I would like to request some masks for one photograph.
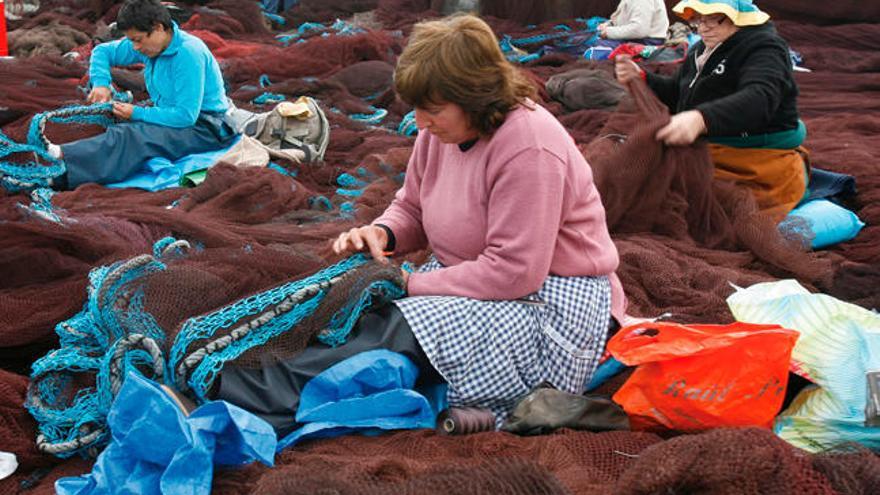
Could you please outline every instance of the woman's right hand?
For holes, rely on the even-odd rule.
[[[112,100],[112,93],[109,87],[101,86],[97,86],[92,89],[89,94],[86,100],[90,103],[103,103],[108,102]]]
[[[615,58],[615,74],[618,81],[622,84],[626,84],[635,79],[641,78],[642,69],[633,61],[631,56],[627,55],[620,55]]]
[[[333,244],[333,251],[337,254],[343,254],[363,251],[368,250],[374,259],[381,262],[387,262],[385,255],[385,248],[388,242],[388,234],[383,228],[373,225],[364,226],[353,228],[339,235]]]

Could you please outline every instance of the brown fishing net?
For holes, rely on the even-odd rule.
[[[485,433],[462,437],[450,437],[423,431],[407,432],[376,438],[354,436],[309,443],[280,455],[279,465],[272,469],[257,466],[216,475],[214,489],[219,493],[244,493],[255,477],[257,493],[322,493],[319,488],[326,487],[329,493],[506,493],[526,493],[525,486],[537,493],[613,494],[816,494],[870,494],[880,473],[880,458],[862,449],[844,453],[806,454],[792,447],[768,431],[759,429],[729,429],[665,439],[653,434],[624,432],[592,433],[567,430],[539,437],[521,437],[500,433]],[[465,490],[446,485],[454,480]]]
[[[400,295],[403,282],[400,270],[396,265],[370,261],[334,272],[323,271],[301,281],[288,281],[264,288],[272,269],[285,264],[269,266],[264,262],[273,254],[266,251],[252,252],[252,257],[222,249],[213,250],[211,256],[168,263],[171,267],[136,282],[144,287],[146,303],[144,309],[160,325],[166,337],[163,349],[169,366],[174,368],[176,388],[194,399],[205,397],[214,385],[215,374],[202,375],[195,373],[217,354],[229,349],[238,349],[232,357],[220,358],[218,369],[231,363],[240,368],[260,368],[297,355],[318,338],[330,345],[343,345],[358,316],[365,310],[377,307]],[[259,345],[245,344],[252,335],[262,335]],[[243,297],[250,296],[214,312],[208,311]],[[222,278],[233,273],[244,274],[251,273],[250,277]],[[302,266],[322,262],[317,258]],[[137,326],[131,326],[131,333],[139,332]],[[285,256],[277,256],[274,262],[282,261]],[[269,294],[269,288],[278,295]],[[192,301],[184,305],[179,301]]]
[[[0,63],[0,97],[0,125],[6,126],[18,119],[28,118],[33,114],[77,102],[78,98],[76,87],[84,71],[83,67],[75,63],[66,62],[59,57],[39,57],[22,62],[17,60]],[[14,138],[7,128],[2,131]]]
[[[258,368],[279,361],[287,360],[303,351],[307,345],[320,336],[327,337],[329,327],[340,317],[352,311],[352,307],[373,284],[380,281],[386,281],[399,287],[403,285],[401,271],[396,265],[370,262],[349,272],[333,283],[314,313],[309,316],[288,331],[261,347],[252,349],[233,361],[237,367]],[[388,300],[374,288],[375,298],[372,307],[384,304]]]
[[[233,83],[249,82],[253,85],[260,74],[267,74],[273,82],[308,76],[326,76],[342,67],[365,60],[385,60],[390,62],[395,51],[400,51],[400,39],[392,37],[388,32],[368,32],[351,36],[323,37],[318,36],[305,43],[294,43],[285,48],[264,49],[244,59],[232,58],[226,61],[223,68],[224,78]]]
[[[805,240],[792,233],[780,233],[773,220],[760,214],[748,190],[713,179],[713,166],[705,146],[667,147],[653,138],[656,131],[669,121],[668,111],[642,83],[630,86],[637,112],[627,112],[628,103],[608,120],[596,139],[586,146],[585,153],[594,171],[595,179],[606,209],[608,224],[623,259],[619,273],[625,287],[646,289],[646,294],[662,294],[662,307],[652,304],[649,297],[630,297],[634,314],[659,314],[664,308],[677,320],[715,322],[731,320],[723,300],[731,292],[730,284],[745,286],[770,277],[792,277],[827,290],[832,288],[832,260],[804,252]]]
[[[8,34],[10,50],[10,55],[18,57],[26,57],[38,55],[62,55],[73,49],[90,41],[90,37],[84,33],[66,25],[54,24],[28,29],[19,29]]]
[[[297,26],[305,22],[332,22],[338,18],[344,18],[355,13],[370,11],[375,10],[380,0],[301,0],[291,9],[283,13],[284,17],[295,26]]]
[[[292,97],[307,94],[319,99],[331,122],[331,142],[322,167],[280,163],[282,171],[217,165],[200,187],[154,192],[109,189],[92,185],[56,194],[50,202],[54,220],[34,209],[35,200],[24,194],[0,193],[0,389],[0,450],[16,452],[22,467],[12,478],[0,481],[0,492],[52,493],[55,478],[87,472],[90,464],[77,459],[61,462],[35,452],[35,425],[22,406],[30,363],[59,345],[53,328],[83,308],[89,269],[149,253],[155,241],[169,235],[190,242],[189,253],[144,279],[144,307],[164,330],[175,332],[189,318],[209,313],[244,297],[312,274],[337,260],[327,245],[338,233],[379,216],[401,183],[413,140],[395,133],[402,117],[411,110],[389,90],[388,75],[413,23],[441,11],[441,2],[307,0],[285,14],[290,30],[302,23],[361,19],[370,29],[354,36],[310,35],[305,43],[276,43],[253,2],[185,2],[193,26],[220,57],[230,94],[239,106],[264,111],[250,101],[266,90]],[[732,319],[724,301],[733,288],[785,277],[867,308],[880,308],[880,177],[876,172],[876,150],[880,148],[880,79],[880,27],[873,3],[849,1],[823,5],[785,0],[763,0],[760,8],[787,16],[776,24],[813,73],[798,73],[801,115],[807,123],[813,166],[856,176],[859,194],[846,203],[867,225],[856,239],[817,253],[807,253],[756,213],[748,192],[713,180],[706,150],[665,148],[651,138],[667,117],[663,108],[640,87],[615,110],[591,109],[572,111],[547,98],[547,103],[588,157],[606,205],[611,232],[621,256],[620,274],[634,315],[655,316],[668,311],[676,321],[722,323]],[[214,487],[216,493],[289,492],[386,493],[488,492],[507,493],[729,493],[737,487],[760,493],[872,493],[877,484],[877,456],[860,450],[808,455],[790,448],[764,430],[727,430],[666,440],[654,434],[617,432],[598,434],[568,431],[525,439],[498,433],[451,438],[424,431],[313,442],[280,454],[276,467],[217,471]],[[33,114],[81,102],[85,61],[43,55],[0,62],[0,126],[6,135],[23,142]],[[556,22],[544,14],[574,8],[583,16],[610,14],[616,1],[583,2],[482,2],[497,33],[514,37],[553,32]],[[119,2],[44,0],[42,14],[10,22],[10,30],[62,25],[91,36],[114,19]],[[611,66],[556,53],[522,66],[528,77],[542,85],[554,75],[577,69],[611,71]],[[46,135],[60,144],[102,131],[97,126],[50,124]],[[376,126],[354,121],[347,115],[368,112],[371,106],[388,110],[388,116]],[[122,89],[143,90],[134,70],[113,74]],[[804,23],[804,18],[830,24],[857,18],[861,24],[820,26]],[[355,187],[339,184],[343,172],[358,179]],[[321,318],[351,296],[343,291]],[[284,343],[280,353],[294,352],[303,342]],[[533,16],[534,27],[516,21],[518,15]],[[252,352],[242,359],[256,366],[262,358]],[[257,87],[263,73],[272,81],[268,88]],[[311,322],[304,335],[313,335],[321,325]],[[659,65],[648,69],[669,72],[673,67]]]
[[[385,61],[377,60],[368,60],[370,61],[359,62],[343,68],[333,74],[327,79],[340,83],[353,95],[362,98],[373,97],[391,89],[393,78],[394,67]]]
[[[513,19],[523,24],[527,24],[567,18],[598,16],[609,17],[616,7],[618,2],[611,0],[568,1],[564,0],[541,1],[536,0],[481,0],[480,5],[480,12],[485,15]]]
[[[255,490],[254,494],[303,494],[326,493],[358,495],[385,494],[389,493],[413,495],[443,494],[460,495],[480,494],[545,495],[562,495],[570,493],[547,469],[527,461],[501,458],[469,463],[462,462],[437,466],[411,477],[403,477],[392,468],[380,467],[374,472],[363,473],[353,479],[347,479],[336,476],[338,466],[328,462],[323,465],[296,467],[262,478]],[[334,474],[323,477],[314,477],[315,469]]]
[[[607,17],[612,13],[618,4],[617,0],[584,0],[580,1],[560,0],[545,1],[537,0],[481,0],[480,5],[483,14],[514,19],[524,24],[548,20],[597,15]],[[816,24],[830,24],[866,22],[871,23],[880,22],[880,6],[873,3],[856,0],[846,0],[830,3],[812,2],[806,3],[793,0],[761,0],[754,3],[775,18],[781,18]],[[680,0],[665,0],[670,18],[675,18],[670,9]]]
[[[272,34],[264,17],[258,2],[242,2],[235,0],[216,0],[211,2],[210,8],[196,7],[192,9],[193,17],[198,16],[200,20],[195,22],[192,17],[186,22],[194,24],[193,29],[205,29],[216,33],[222,36],[236,37],[236,35],[246,35],[245,39],[271,39]]]
[[[804,455],[768,431],[759,429],[721,429],[694,436],[681,436],[654,445],[641,452],[638,459],[618,481],[616,493],[627,494],[650,494],[667,492],[701,494],[761,494],[765,493],[784,494],[829,494],[840,493],[832,483],[814,464],[821,465],[826,455]],[[842,464],[851,463],[866,471],[865,483],[877,479],[880,462],[876,457],[859,458],[854,456],[845,460],[841,457],[833,458]],[[849,486],[855,490],[841,493],[859,493],[869,485]]]
[[[780,18],[816,24],[865,23],[875,23],[880,22],[880,5],[872,2],[865,2],[857,0],[846,0],[830,3],[814,2],[806,3],[789,0],[763,0],[755,4],[775,18]],[[667,1],[667,5],[671,7],[675,2]]]
[[[3,450],[16,453],[20,464],[29,466],[46,465],[52,458],[45,457],[38,452],[31,437],[35,427],[34,419],[22,407],[27,389],[27,379],[20,375],[0,370],[0,431],[4,435]]]

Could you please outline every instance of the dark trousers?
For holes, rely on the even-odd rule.
[[[839,203],[846,199],[855,195],[856,191],[856,187],[855,178],[852,176],[811,167],[808,188],[808,196],[805,201],[824,198],[834,202]]]
[[[220,384],[214,399],[221,399],[248,410],[270,423],[281,437],[301,426],[295,420],[301,392],[308,381],[333,365],[362,352],[379,349],[385,349],[405,355],[420,369],[418,384],[438,383],[442,380],[431,365],[417,341],[403,315],[395,305],[388,304],[362,316],[343,345],[334,348],[317,342],[310,345],[301,353],[290,359],[257,369],[243,368],[227,364],[219,374]]]
[[[228,145],[234,137],[234,132],[223,120],[223,115],[202,113],[191,128],[175,128],[141,122],[122,123],[111,126],[102,134],[60,146],[67,169],[65,185],[62,179],[62,188],[74,188],[85,183],[108,184],[124,180],[139,170],[143,163],[152,158],[163,157],[173,161],[190,154],[220,149]]]

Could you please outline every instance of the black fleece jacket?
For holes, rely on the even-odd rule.
[[[798,125],[797,97],[798,91],[793,75],[788,45],[778,34],[772,22],[759,26],[742,28],[721,44],[705,63],[700,74],[696,68],[696,57],[706,49],[702,41],[695,44],[675,74],[670,76],[647,73],[647,84],[674,113],[695,109],[702,112],[710,137],[741,137],[795,129]]]

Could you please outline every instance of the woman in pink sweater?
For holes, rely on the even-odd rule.
[[[548,111],[533,101],[535,88],[506,61],[489,26],[477,17],[462,15],[416,25],[395,71],[395,87],[403,99],[414,106],[419,133],[407,170],[405,182],[388,209],[371,224],[342,233],[333,244],[337,253],[367,250],[380,260],[388,250],[400,254],[430,247],[433,258],[407,279],[408,297],[395,302],[396,321],[412,334],[431,367],[449,384],[449,405],[482,407],[494,411],[499,426],[517,400],[543,382],[570,393],[582,393],[603,351],[611,314],[623,316],[624,296],[614,272],[620,259],[606,227],[605,214],[590,168],[567,131]]]

